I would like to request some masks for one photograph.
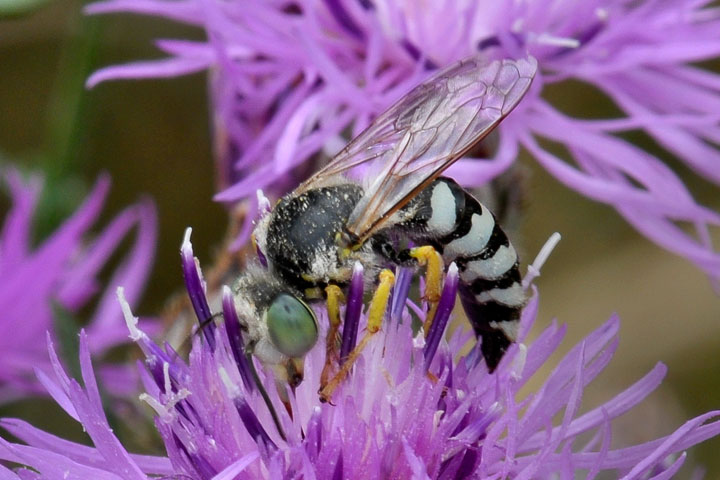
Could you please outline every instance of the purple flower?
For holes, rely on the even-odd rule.
[[[0,235],[0,312],[0,404],[30,393],[44,393],[44,389],[37,382],[33,370],[51,371],[44,340],[46,331],[54,332],[53,304],[72,313],[96,303],[95,311],[86,326],[94,354],[100,354],[126,340],[126,329],[111,289],[104,291],[98,277],[110,257],[133,228],[137,229],[136,240],[114,271],[109,283],[126,285],[128,300],[135,303],[140,295],[150,269],[156,234],[155,208],[148,202],[143,202],[122,212],[97,234],[89,234],[99,216],[110,185],[109,178],[102,175],[84,202],[72,216],[38,246],[33,246],[31,237],[33,216],[42,187],[42,180],[37,175],[26,179],[16,170],[5,168],[0,171],[2,181],[8,189],[12,205],[5,218]],[[121,371],[108,367],[106,379],[109,387],[120,386],[125,376]]]
[[[644,132],[698,175],[715,184],[720,184],[720,113],[720,76],[693,64],[718,57],[720,50],[720,15],[709,0],[612,0],[468,2],[453,1],[423,3],[376,0],[337,0],[288,2],[192,0],[107,0],[87,7],[90,13],[129,12],[161,16],[205,29],[207,41],[158,40],[157,45],[168,58],[102,69],[89,79],[88,85],[119,78],[170,77],[209,69],[218,166],[222,190],[215,198],[226,203],[253,197],[257,187],[279,193],[295,186],[309,171],[305,165],[321,154],[334,154],[346,141],[347,129],[356,135],[379,113],[435,69],[474,53],[519,58],[529,53],[537,58],[541,70],[523,104],[500,126],[497,151],[484,161],[464,159],[448,172],[467,186],[477,186],[497,176],[514,163],[521,146],[562,183],[588,197],[609,204],[641,232],[660,245],[687,258],[712,277],[720,279],[720,256],[711,244],[707,227],[720,224],[720,214],[697,204],[679,176],[660,159],[617,136],[636,129]],[[541,95],[553,84],[557,93],[571,80],[592,87],[617,105],[623,113],[610,119],[579,118],[559,111]],[[690,235],[678,222],[690,223],[696,232]],[[547,145],[558,144],[566,154],[561,156]]]
[[[584,389],[610,361],[618,342],[619,319],[613,317],[568,353],[532,393],[519,394],[561,342],[566,330],[554,322],[531,343],[513,345],[492,376],[472,352],[468,357],[457,354],[473,335],[460,329],[442,339],[457,287],[457,270],[450,267],[438,313],[427,338],[410,328],[412,314],[423,320],[425,308],[398,297],[409,277],[399,274],[391,317],[366,347],[350,375],[333,395],[334,405],[318,403],[317,388],[324,360],[322,341],[305,358],[305,381],[288,394],[287,409],[273,385],[271,372],[259,368],[259,379],[267,388],[275,419],[252,377],[252,367],[240,350],[242,334],[233,322],[233,302],[227,289],[224,304],[225,323],[211,324],[212,344],[197,334],[187,363],[169,347],[161,348],[140,331],[120,289],[119,295],[131,334],[146,355],[142,376],[146,391],[140,398],[154,409],[156,426],[165,444],[167,458],[129,454],[114,435],[103,412],[90,358],[88,337],[82,333],[80,356],[83,386],[63,371],[51,342],[49,348],[55,376],[43,380],[50,393],[69,415],[82,424],[95,447],[72,443],[46,433],[18,419],[3,419],[0,425],[24,444],[0,439],[0,458],[26,466],[14,471],[0,467],[3,479],[59,478],[142,479],[158,475],[173,479],[310,478],[509,478],[595,478],[603,472],[622,478],[669,479],[683,465],[687,448],[720,433],[720,412],[712,412],[688,421],[666,437],[627,447],[612,445],[612,421],[637,405],[659,385],[667,369],[660,364],[629,388],[583,414],[578,414]],[[194,307],[204,317],[207,304],[202,279],[188,241],[183,246],[184,273]],[[536,292],[523,313],[519,341],[523,342],[537,315],[538,297]],[[362,329],[366,316],[345,312],[345,326],[358,320]],[[322,331],[328,323],[319,310]]]

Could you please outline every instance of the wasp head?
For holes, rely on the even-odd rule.
[[[243,328],[247,333],[245,344],[246,351],[252,352],[263,364],[271,367],[278,383],[288,383],[293,389],[303,381],[303,357],[316,343],[318,335],[318,325],[314,311],[302,300],[300,295],[278,280],[266,269],[256,265],[249,267],[246,273],[238,279],[233,290],[236,309]]]

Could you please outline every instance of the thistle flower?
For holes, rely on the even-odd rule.
[[[357,135],[375,116],[437,68],[472,54],[519,58],[529,53],[538,59],[540,69],[533,90],[499,130],[497,151],[484,161],[461,160],[448,172],[467,186],[479,186],[512,166],[522,146],[561,183],[588,197],[611,205],[631,224],[654,242],[690,260],[713,278],[720,278],[720,257],[711,244],[707,226],[720,224],[720,214],[698,205],[680,178],[660,159],[617,136],[624,132],[640,129],[699,176],[720,185],[720,151],[720,76],[693,64],[718,57],[720,50],[720,16],[709,0],[613,0],[466,2],[452,0],[424,3],[420,9],[416,1],[340,0],[281,2],[254,1],[237,3],[208,0],[106,0],[87,7],[89,13],[132,12],[165,17],[205,29],[207,41],[158,40],[157,45],[168,58],[102,69],[89,78],[88,85],[119,78],[170,77],[209,69],[221,191],[215,199],[229,203],[252,197],[258,187],[281,194],[308,173],[300,167],[320,154],[334,154],[349,138],[341,138],[348,130]],[[614,119],[576,118],[557,109],[541,95],[552,85],[564,88],[570,80],[592,87],[622,110]],[[696,235],[689,234],[678,222],[694,225]],[[559,145],[568,155],[558,155],[548,144]]]
[[[473,335],[458,329],[443,340],[445,327],[457,291],[457,269],[450,268],[433,326],[427,338],[411,329],[411,311],[422,320],[425,310],[402,295],[410,277],[400,273],[389,320],[362,353],[350,376],[333,395],[334,405],[318,403],[317,388],[324,360],[324,347],[318,344],[305,358],[305,381],[289,394],[287,411],[276,389],[268,388],[267,404],[258,385],[272,385],[272,373],[260,370],[256,384],[247,359],[237,347],[243,342],[228,289],[223,302],[225,320],[196,337],[187,363],[169,347],[160,348],[140,331],[121,290],[119,295],[131,334],[146,355],[142,377],[147,391],[140,397],[154,409],[156,426],[164,441],[167,458],[129,454],[113,434],[103,413],[90,358],[88,337],[81,333],[80,361],[84,387],[65,373],[50,342],[49,349],[56,376],[44,382],[57,402],[84,427],[95,447],[82,446],[48,434],[18,419],[3,419],[0,425],[25,444],[0,439],[0,458],[25,466],[14,472],[0,467],[4,479],[57,478],[141,479],[161,475],[165,478],[226,480],[244,478],[501,478],[595,478],[604,471],[626,478],[669,479],[683,465],[687,448],[720,433],[720,412],[712,412],[690,420],[666,437],[629,447],[611,446],[612,421],[635,406],[659,385],[666,370],[661,363],[635,384],[599,406],[579,415],[583,390],[609,362],[617,345],[619,321],[615,316],[589,335],[560,361],[538,389],[524,396],[519,393],[560,344],[565,330],[554,322],[529,345],[514,344],[493,375],[475,357],[458,355]],[[188,241],[183,246],[183,265],[192,302],[201,319],[209,312],[201,275]],[[519,339],[523,342],[537,315],[537,291],[523,313]],[[350,313],[354,307],[348,306],[343,334],[357,321],[362,329],[367,317]],[[319,310],[322,330],[328,323]],[[353,306],[361,297],[348,299]]]
[[[155,242],[155,213],[151,204],[144,202],[123,211],[93,239],[89,232],[98,218],[110,185],[109,178],[102,175],[84,202],[70,218],[38,246],[31,246],[31,236],[33,216],[42,187],[42,181],[37,175],[25,180],[16,169],[4,168],[0,175],[9,192],[12,205],[4,221],[0,235],[0,271],[2,278],[0,293],[0,404],[29,393],[44,393],[42,386],[35,380],[34,369],[49,371],[51,367],[43,339],[47,330],[55,333],[53,305],[57,305],[73,314],[97,299],[97,307],[86,327],[92,342],[92,353],[99,354],[126,341],[126,330],[112,292],[103,291],[98,276],[108,260],[131,229],[137,228],[136,240],[114,271],[110,283],[127,285],[128,300],[135,303],[139,297],[148,275]],[[121,373],[109,368],[105,380],[112,386],[123,381]]]

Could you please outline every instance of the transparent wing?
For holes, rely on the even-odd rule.
[[[381,115],[364,131],[354,139],[327,165],[302,185],[299,190],[307,190],[329,178],[369,162],[375,178],[350,216],[347,226],[347,231],[361,243],[382,225],[384,221],[493,130],[518,103],[528,89],[537,69],[537,62],[533,57],[519,60],[499,60],[489,63],[478,58],[467,59],[440,71],[411,91]]]

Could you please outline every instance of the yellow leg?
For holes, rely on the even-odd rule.
[[[387,306],[389,298],[395,279],[394,274],[389,270],[383,270],[379,276],[379,284],[373,296],[368,312],[368,322],[365,334],[360,341],[350,353],[337,374],[326,384],[322,383],[319,391],[320,401],[324,403],[329,402],[334,391],[348,374],[357,358],[368,343],[372,336],[380,330]]]
[[[321,373],[320,382],[321,387],[326,385],[332,373],[333,365],[338,363],[338,342],[337,338],[341,322],[340,315],[340,305],[345,303],[345,299],[341,289],[336,285],[330,285],[325,289],[327,297],[327,307],[329,322],[329,328],[326,339],[326,357],[324,366]]]
[[[426,337],[435,315],[442,291],[442,283],[443,261],[438,252],[432,246],[424,246],[411,249],[410,256],[417,259],[419,266],[426,266],[426,277],[424,297],[429,304],[429,308],[423,328]]]

